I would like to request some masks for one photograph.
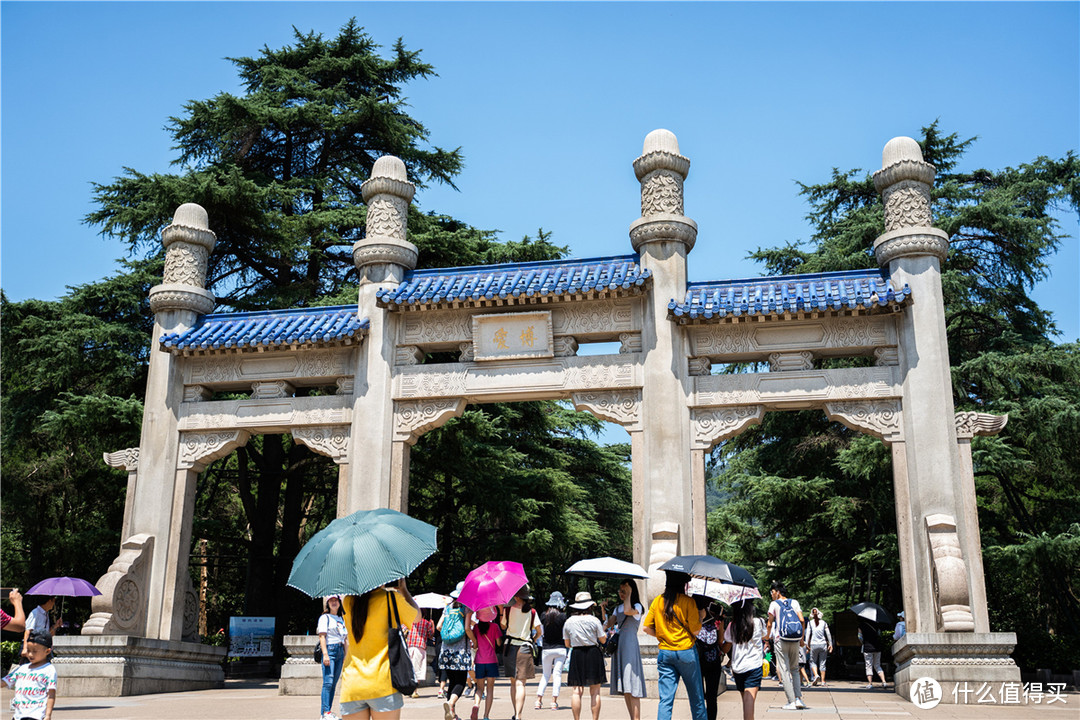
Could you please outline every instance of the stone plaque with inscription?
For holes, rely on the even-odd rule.
[[[482,361],[533,358],[550,358],[554,356],[554,347],[551,315],[550,311],[521,313],[505,313],[478,315],[472,316],[472,326],[475,361]]]

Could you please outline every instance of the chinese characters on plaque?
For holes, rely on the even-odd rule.
[[[482,361],[553,357],[553,337],[550,311],[488,314],[472,316],[472,326],[475,362]]]

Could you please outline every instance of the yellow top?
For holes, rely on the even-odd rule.
[[[396,600],[397,611],[402,625],[407,629],[419,612],[410,605],[395,591],[374,591],[368,603],[368,612],[361,639],[357,641],[352,630],[351,616],[357,596],[347,596],[344,600],[345,623],[349,633],[349,640],[341,678],[341,702],[349,702],[386,697],[397,692],[391,684],[388,648],[389,629],[388,616],[388,597],[393,596]]]
[[[691,649],[694,645],[695,636],[701,629],[700,613],[694,600],[685,594],[679,594],[674,605],[674,617],[670,622],[665,614],[663,595],[657,596],[652,602],[643,624],[654,630],[660,649],[677,651]]]

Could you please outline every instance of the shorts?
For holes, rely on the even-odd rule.
[[[396,692],[390,695],[378,698],[345,702],[341,702],[340,707],[342,716],[358,713],[366,709],[369,709],[375,712],[387,712],[401,709],[404,705],[404,698],[400,692]]]
[[[475,679],[479,680],[486,678],[498,678],[500,674],[499,665],[498,661],[491,663],[477,663],[475,666]]]
[[[755,688],[760,687],[763,675],[761,666],[753,670],[743,673],[734,673],[733,677],[737,690],[742,691],[748,688]]]

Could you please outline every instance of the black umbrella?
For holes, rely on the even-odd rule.
[[[757,584],[749,572],[741,567],[709,555],[685,555],[674,557],[662,565],[657,569],[685,573],[689,575],[751,588],[756,588]]]
[[[876,604],[869,602],[862,602],[854,605],[849,609],[862,619],[875,624],[887,625],[893,622],[892,616],[883,608]]]

